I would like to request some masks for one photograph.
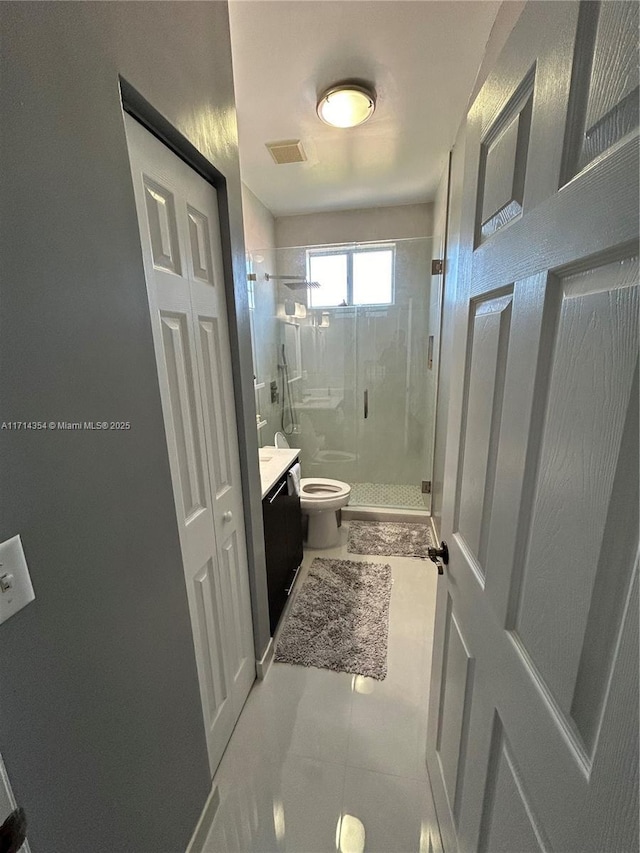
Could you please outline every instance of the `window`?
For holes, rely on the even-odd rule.
[[[348,275],[348,255],[344,254],[332,254],[310,255],[308,259],[309,267],[309,280],[320,282],[321,288],[310,288],[310,307],[332,307],[347,303],[348,289],[347,285]]]
[[[394,267],[395,245],[387,244],[383,246],[328,250],[307,250],[308,280],[320,282],[321,287],[309,289],[309,308],[325,308],[346,305],[388,305],[393,303],[394,291]]]

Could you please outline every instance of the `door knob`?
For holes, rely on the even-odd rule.
[[[438,570],[438,574],[442,575],[444,570],[442,564],[448,565],[449,561],[449,551],[446,541],[441,541],[440,548],[432,547],[427,548],[427,557],[436,564]]]
[[[223,521],[228,522],[232,521],[233,517],[233,515],[232,511],[227,511],[223,513]]]

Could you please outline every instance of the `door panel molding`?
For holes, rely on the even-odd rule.
[[[561,184],[565,184],[593,161],[634,130],[638,124],[638,91],[637,32],[640,24],[638,4],[610,3],[593,0],[581,4],[578,23],[577,49],[574,59],[569,106],[570,121],[567,126]]]
[[[551,850],[537,819],[529,797],[524,788],[521,774],[514,759],[508,739],[499,714],[495,713],[489,756],[487,779],[487,787],[485,792],[478,849],[479,853],[510,853],[514,850],[545,853]],[[500,836],[498,838],[493,831],[495,827]],[[509,832],[504,831],[508,825]]]
[[[483,135],[480,152],[475,242],[477,246],[522,214],[524,199],[536,70],[534,66],[528,73],[498,117]]]
[[[601,44],[586,71],[579,19],[589,4],[530,2],[467,118],[459,264],[454,295],[454,350],[441,536],[449,542],[450,562],[438,585],[428,729],[427,762],[446,851],[559,850],[587,853],[638,848],[638,512],[638,370],[640,291],[638,284],[638,129],[623,128],[560,188],[562,159],[577,113],[570,103],[578,69],[590,75],[585,127],[595,126],[638,85],[627,81],[624,69],[635,69],[636,30],[627,23],[638,10],[620,3],[602,13],[611,25],[596,32]],[[478,243],[479,229],[519,198],[513,175],[527,161],[521,212]],[[528,78],[533,87],[528,147],[524,158],[517,96]],[[448,735],[441,717],[454,692],[458,696]],[[473,658],[471,701],[460,688]],[[457,739],[462,709],[470,709],[463,740]],[[503,313],[479,313],[479,306],[493,301]],[[615,80],[601,74],[608,50]],[[508,324],[505,306],[495,299],[509,290]],[[619,24],[626,33],[612,37]]]
[[[224,292],[229,323],[225,345],[230,347],[237,381],[230,384],[231,409],[235,414],[237,430],[230,438],[242,461],[234,475],[237,483],[241,485],[245,500],[236,510],[242,515],[246,534],[242,538],[241,547],[245,548],[251,569],[249,577],[252,605],[254,639],[257,657],[261,658],[270,643],[266,575],[255,423],[255,404],[250,333],[248,319],[245,261],[235,251],[236,237],[241,240],[241,224],[238,210],[230,199],[225,175],[207,157],[207,152],[199,149],[173,125],[123,77],[118,75],[124,120],[123,129],[129,115],[216,191],[217,205],[208,212],[216,245],[213,270],[214,278]]]
[[[216,191],[128,115],[125,119],[139,223],[168,452],[194,644],[210,767],[213,776],[255,676],[255,665],[244,516],[230,358],[227,310],[222,271],[222,254]],[[148,186],[159,188],[150,202]]]
[[[461,447],[461,456],[458,465],[458,483],[454,522],[454,532],[464,540],[467,548],[474,556],[484,584],[486,572],[486,537],[482,534],[486,527],[482,521],[492,501],[496,470],[495,465],[498,447],[505,377],[510,335],[512,295],[508,294],[471,302],[472,316],[470,320],[467,342],[468,364],[464,393]]]
[[[544,201],[523,221],[514,222],[507,230],[496,233],[490,243],[484,244],[476,250],[473,261],[474,275],[473,292],[481,293],[489,286],[495,287],[545,271],[562,273],[563,269],[577,263],[590,264],[607,252],[638,253],[638,211],[629,189],[630,180],[637,186],[637,164],[640,153],[638,135],[622,142],[607,154],[603,162],[595,162],[563,188],[557,195]],[[566,224],[564,240],[559,241],[552,222],[556,216]],[[545,246],[545,261],[529,250],[532,244]],[[610,209],[619,211],[615,221],[611,219]]]
[[[200,335],[200,344],[204,368],[206,412],[206,418],[216,485],[216,497],[221,497],[233,483],[227,460],[230,456],[229,438],[226,425],[228,413],[225,408],[224,397],[219,382],[213,380],[221,375],[221,358],[217,319],[199,314],[197,319]]]

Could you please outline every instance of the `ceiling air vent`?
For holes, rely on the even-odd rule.
[[[305,162],[307,158],[300,140],[287,140],[265,144],[277,165]]]

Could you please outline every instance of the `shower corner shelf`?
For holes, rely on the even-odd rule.
[[[267,383],[263,382],[259,382],[254,380],[254,390],[261,390],[265,388]]]
[[[261,420],[257,421],[257,430],[259,430],[263,428],[263,427],[267,425],[267,421],[263,419],[264,420]]]

